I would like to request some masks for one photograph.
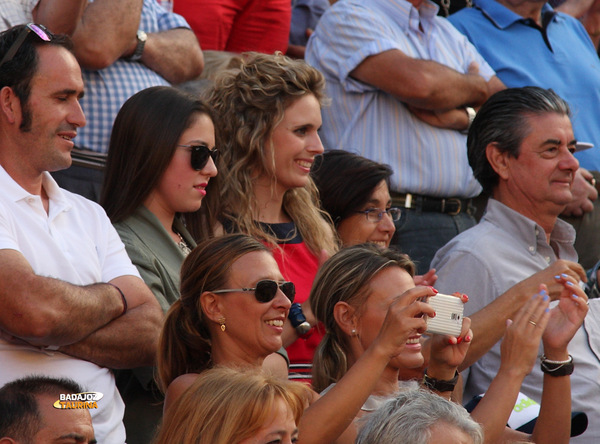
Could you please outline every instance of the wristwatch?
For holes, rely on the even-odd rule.
[[[290,308],[288,318],[290,320],[292,327],[294,327],[299,336],[303,336],[310,332],[312,327],[304,315],[302,309],[301,304],[297,303],[293,303]]]
[[[133,54],[129,59],[131,61],[138,61],[141,59],[147,39],[147,33],[142,30],[138,30],[136,36],[137,41],[137,45]]]

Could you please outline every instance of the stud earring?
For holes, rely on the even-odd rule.
[[[218,319],[218,323],[220,324],[220,328],[222,332],[225,332],[226,330],[225,318],[223,317],[222,317]]]
[[[358,336],[357,335],[356,329],[352,329],[351,332],[351,334],[354,338],[354,336]]]

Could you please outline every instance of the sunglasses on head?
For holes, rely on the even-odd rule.
[[[210,150],[206,144],[200,144],[198,145],[178,145],[178,147],[189,148],[191,152],[191,165],[193,169],[197,171],[201,170],[205,167],[207,163],[209,158],[212,158],[215,164],[219,156],[219,151],[215,148]]]
[[[6,63],[11,61],[14,57],[23,44],[30,33],[32,32],[36,35],[42,40],[47,42],[51,41],[51,36],[47,30],[44,26],[32,23],[27,23],[16,39],[10,47],[4,56],[0,61],[0,67]]]
[[[261,303],[266,303],[271,302],[275,297],[279,288],[289,300],[293,303],[295,296],[295,286],[293,282],[278,282],[273,280],[265,279],[257,282],[256,287],[252,288],[226,289],[213,291],[212,293],[246,292],[253,291],[257,301]]]

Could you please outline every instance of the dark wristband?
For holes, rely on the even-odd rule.
[[[455,375],[452,379],[448,380],[439,380],[435,378],[429,377],[426,371],[423,377],[423,385],[429,389],[434,391],[441,392],[449,392],[453,391],[458,381],[459,372],[456,369]]]
[[[540,364],[542,372],[551,376],[556,377],[568,376],[572,374],[574,370],[574,366],[573,359],[571,355],[569,355],[569,359],[566,361],[551,361],[542,356],[541,364]]]
[[[126,314],[128,307],[127,301],[121,289],[117,286],[109,282],[108,285],[110,285],[117,289],[121,297],[123,305],[123,311],[120,316],[122,316]]]

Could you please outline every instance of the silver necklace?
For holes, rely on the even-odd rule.
[[[180,248],[184,255],[185,256],[189,255],[189,254],[191,251],[190,247],[188,245],[183,238],[180,233],[176,232],[175,233],[179,237],[179,241],[177,244],[179,248]]]

